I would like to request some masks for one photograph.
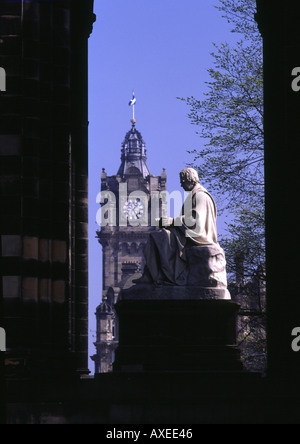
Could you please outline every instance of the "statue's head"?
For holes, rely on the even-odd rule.
[[[198,174],[196,170],[192,168],[186,168],[180,172],[180,181],[182,188],[186,191],[190,191],[200,182]]]

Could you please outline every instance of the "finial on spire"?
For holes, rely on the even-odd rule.
[[[133,119],[131,121],[133,125],[134,126],[136,122],[135,117],[135,108],[136,100],[134,90],[132,93],[132,98],[129,103],[130,104],[128,105],[133,107]]]

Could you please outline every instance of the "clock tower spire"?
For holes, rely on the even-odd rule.
[[[122,144],[121,157],[121,164],[117,174],[123,179],[124,179],[126,173],[132,168],[136,168],[145,180],[149,175],[150,177],[150,172],[146,163],[147,159],[147,154],[146,145],[144,141],[140,132],[135,128],[136,121],[132,119],[132,128],[128,131]]]
[[[97,238],[102,247],[103,258],[102,287],[106,305],[111,309],[104,313],[99,309],[96,314],[97,318],[97,326],[104,325],[111,329],[114,324],[114,335],[111,330],[105,337],[114,339],[110,341],[103,340],[95,343],[97,354],[92,358],[95,362],[96,372],[108,372],[112,367],[113,352],[118,344],[118,321],[114,311],[114,305],[121,290],[132,285],[132,280],[141,276],[144,268],[144,258],[143,251],[151,232],[158,228],[151,225],[151,199],[152,193],[166,191],[167,174],[164,168],[160,176],[151,175],[147,165],[147,156],[146,145],[141,134],[136,128],[136,121],[133,117],[131,122],[132,126],[125,136],[121,151],[121,164],[116,175],[108,176],[104,168],[101,174],[101,191],[109,191],[115,194],[116,202],[116,226],[103,226],[97,232]],[[127,186],[127,199],[124,203],[119,194],[120,187]],[[163,216],[163,203],[160,199],[157,217]],[[137,197],[131,197],[142,191],[147,202],[143,202]],[[105,325],[102,318],[107,315],[111,317],[114,321],[109,318]],[[136,102],[135,95],[129,105],[133,106]],[[125,221],[125,223],[119,223],[120,213]],[[143,222],[148,220],[148,225]]]

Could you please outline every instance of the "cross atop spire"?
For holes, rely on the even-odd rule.
[[[136,122],[135,117],[135,108],[136,100],[134,90],[132,93],[132,98],[129,103],[129,106],[132,106],[133,110],[133,119],[131,121],[133,125],[134,126]]]

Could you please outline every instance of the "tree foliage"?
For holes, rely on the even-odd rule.
[[[245,273],[249,275],[264,261],[264,157],[263,106],[263,67],[262,40],[255,21],[256,4],[255,0],[220,0],[218,8],[231,25],[233,31],[239,38],[233,48],[227,42],[220,45],[214,44],[213,67],[208,70],[210,78],[203,101],[192,96],[184,99],[189,109],[188,118],[197,128],[197,132],[203,140],[203,147],[188,151],[195,157],[190,165],[198,170],[201,179],[216,196],[220,213],[231,214],[231,222],[227,228],[227,235],[221,238],[228,257],[228,272],[235,272],[235,257],[242,251],[246,262]]]

